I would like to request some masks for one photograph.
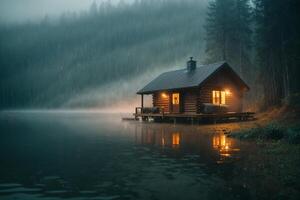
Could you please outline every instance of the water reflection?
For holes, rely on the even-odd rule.
[[[239,156],[240,146],[239,142],[230,138],[227,138],[222,129],[209,129],[201,128],[200,131],[198,127],[192,126],[176,125],[176,126],[165,124],[148,124],[144,123],[142,124],[134,124],[135,128],[135,140],[136,144],[153,147],[160,147],[157,149],[172,149],[177,151],[177,155],[192,154],[202,155],[201,156],[217,163],[223,163],[224,161],[228,161],[233,158],[237,159]]]
[[[219,187],[230,188],[226,182],[234,176],[233,172],[235,161],[240,158],[240,153],[244,152],[245,146],[234,140],[226,138],[220,126],[210,126],[210,128],[203,126],[181,125],[132,122],[121,122],[118,116],[101,115],[57,114],[22,114],[0,119],[1,138],[0,143],[0,199],[67,199],[179,199],[209,199],[208,195],[214,194],[217,183]]]
[[[179,132],[174,132],[176,133],[172,133],[172,143],[173,147],[175,147],[179,146],[180,142],[180,136]]]

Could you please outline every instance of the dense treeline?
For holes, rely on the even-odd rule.
[[[1,68],[0,79],[0,108],[45,107],[59,107],[65,102],[76,97],[85,91],[106,84],[112,83],[116,80],[128,80],[138,76],[147,70],[169,66],[183,62],[191,55],[196,55],[199,60],[203,46],[202,30],[206,6],[205,1],[189,0],[165,1],[159,0],[154,1],[142,0],[129,4],[121,3],[114,5],[108,1],[98,5],[94,2],[88,12],[82,14],[70,13],[63,14],[58,21],[47,17],[38,24],[31,23],[19,25],[0,26],[0,64]],[[127,95],[134,96],[133,92]],[[97,101],[97,105],[102,103]]]
[[[250,60],[249,56],[251,44],[251,29],[250,25],[251,21],[251,12],[250,5],[248,0],[219,0],[210,2],[208,9],[206,28],[207,40],[206,50],[207,54],[207,58],[208,62],[216,61],[221,60],[227,60],[234,66],[238,69],[239,73],[244,74],[247,69],[250,65]]]
[[[279,105],[285,100],[294,95],[299,93],[300,81],[297,75],[299,75],[300,47],[300,28],[299,24],[300,14],[298,10],[300,6],[299,0],[290,0],[286,1],[278,0],[214,0],[209,3],[206,24],[206,34],[207,46],[206,44],[207,61],[227,60],[236,68],[252,87],[252,102],[254,97],[257,101],[259,97],[258,93],[262,93],[263,97],[261,104],[262,108],[266,108],[274,105]]]
[[[260,68],[261,76],[264,85],[265,99],[265,105],[271,105],[278,104],[284,98],[288,97],[292,94],[298,93],[300,88],[300,79],[298,78],[300,70],[300,21],[299,23],[300,15],[299,9],[300,7],[300,1],[296,0],[289,0],[285,1],[279,0],[254,0],[255,8],[256,36],[257,61]]]
[[[88,11],[81,13],[65,13],[57,20],[46,17],[39,23],[30,23],[19,25],[0,25],[0,108],[45,107],[58,107],[88,90],[113,83],[117,80],[125,82],[131,80],[147,71],[159,69],[184,63],[187,57],[192,55],[196,57],[199,63],[210,63],[226,59],[251,87],[251,91],[248,95],[248,105],[259,103],[262,108],[280,104],[284,100],[299,93],[300,82],[299,75],[300,53],[300,14],[298,10],[300,4],[299,0],[219,0],[201,1],[195,0],[137,0],[131,4],[127,4],[122,1],[115,6],[106,1],[98,5],[94,2]],[[101,106],[101,101],[96,103]]]

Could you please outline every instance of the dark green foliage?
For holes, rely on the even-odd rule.
[[[251,128],[251,129],[239,132],[234,132],[229,135],[229,137],[240,138],[238,139],[265,140],[283,140],[289,142],[287,143],[295,144],[299,144],[300,142],[300,127],[290,127],[288,128],[284,127],[277,122],[273,122],[264,127]]]
[[[300,144],[300,127],[294,127],[296,128],[291,128],[287,129],[286,134],[286,138],[289,143],[294,144]]]
[[[299,22],[300,14],[299,9],[300,5],[300,1],[296,0],[290,0],[286,1],[278,0],[254,0],[255,10],[255,20],[256,24],[255,29],[256,35],[255,42],[256,40],[257,63],[260,73],[261,80],[264,87],[264,99],[265,107],[267,107],[280,104],[282,99],[283,99],[294,93],[299,92],[300,83],[298,78],[300,61],[299,57],[300,49],[300,26]]]
[[[233,12],[233,0],[216,0],[209,3],[207,16],[206,23],[206,46],[207,60],[209,63],[218,61],[223,60],[229,59],[229,50],[231,46],[230,42],[233,30],[232,26],[233,18],[232,14]]]
[[[263,130],[260,138],[263,139],[268,139],[279,140],[283,138],[284,136],[284,130],[281,126],[276,123],[270,123],[270,124],[263,128]]]
[[[285,104],[291,107],[292,108],[296,108],[294,109],[299,110],[300,108],[300,93],[294,93],[290,95],[285,99],[284,104]]]
[[[232,133],[231,136],[236,137],[242,139],[264,139],[279,140],[283,138],[284,136],[284,132],[283,128],[276,123],[270,123],[270,124],[264,127],[259,127],[250,129],[242,132],[236,133]]]
[[[252,128],[246,131],[238,132],[233,132],[228,135],[228,137],[232,137],[240,139],[255,139],[259,138],[262,131],[262,129],[260,128]]]
[[[213,62],[221,60],[226,60],[231,63],[240,74],[245,77],[249,75],[249,71],[254,72],[251,68],[250,54],[251,46],[251,8],[249,4],[249,0],[215,0],[210,2],[208,9],[206,25],[206,44],[207,62]]]
[[[299,23],[300,13],[298,10],[300,7],[300,1],[296,0],[290,0],[286,1],[278,0],[253,0],[251,6],[249,0],[214,0],[209,3],[206,25],[206,50],[208,62],[216,61],[221,59],[229,61],[248,83],[251,87],[253,100],[260,98],[259,90],[263,91],[263,108],[267,108],[281,103],[283,99],[287,98],[295,93],[299,93],[300,89],[300,81],[298,77],[300,61],[299,57],[300,49],[300,21]],[[253,38],[251,32],[255,32]],[[252,44],[256,47],[252,49]]]

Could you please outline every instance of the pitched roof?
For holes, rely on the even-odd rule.
[[[225,67],[229,68],[232,73],[236,76],[238,81],[246,88],[249,89],[247,85],[233,69],[224,61],[220,62],[206,65],[202,65],[198,67],[194,70],[190,72],[185,69],[176,70],[163,73],[149,83],[143,88],[136,93],[139,94],[148,94],[156,91],[178,89],[194,87],[198,86],[216,72]]]

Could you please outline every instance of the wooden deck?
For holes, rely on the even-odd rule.
[[[201,114],[184,113],[180,113],[176,114],[172,113],[135,113],[133,114],[136,120],[141,119],[144,121],[149,121],[149,119],[154,119],[154,121],[172,121],[176,122],[176,120],[183,120],[192,121],[209,120],[213,122],[223,121],[234,120],[244,121],[249,120],[253,120],[254,118],[254,112],[242,112],[238,113],[234,112],[226,112],[228,113],[223,113],[205,114],[199,113]]]

